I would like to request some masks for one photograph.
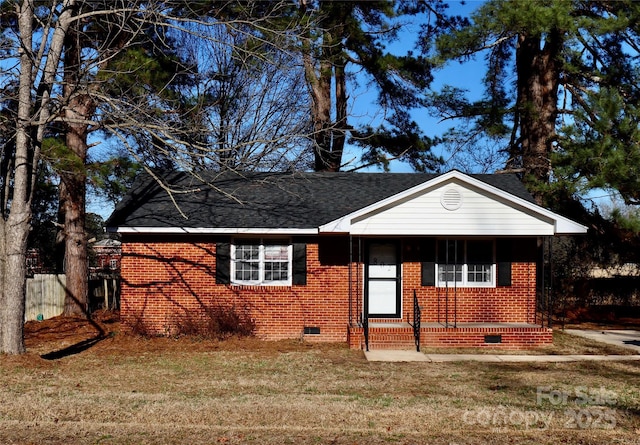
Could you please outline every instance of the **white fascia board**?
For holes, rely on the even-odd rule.
[[[318,234],[318,229],[273,228],[201,228],[179,227],[118,227],[114,228],[110,228],[109,231],[126,234],[212,234],[210,235],[223,234],[278,235],[314,235]]]
[[[556,214],[557,219],[555,221],[555,234],[561,235],[578,234],[586,234],[588,230],[588,227],[584,225],[578,223],[565,217]]]
[[[377,232],[371,231],[354,230],[349,234],[354,235],[381,236],[427,236],[444,237],[449,236],[464,237],[477,235],[478,234],[473,234],[468,231],[454,230],[433,230],[426,234],[421,231],[393,230],[381,231]],[[483,231],[479,236],[503,237],[505,236],[520,237],[543,236],[553,236],[554,234],[553,226],[549,225],[549,230],[530,231],[514,230],[511,229],[507,230]]]
[[[455,180],[479,189],[549,220],[553,221],[554,227],[554,234],[583,234],[587,232],[587,227],[544,208],[536,204],[472,177],[456,170],[449,172],[373,204],[364,208],[323,225],[319,229],[319,233],[332,232],[351,233],[351,221],[395,203],[403,199],[431,188],[435,188],[442,184]]]

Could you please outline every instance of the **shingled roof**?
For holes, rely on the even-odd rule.
[[[398,173],[256,173],[212,172],[202,175],[204,182],[185,172],[175,172],[163,177],[175,192],[170,195],[149,175],[142,175],[127,196],[117,207],[106,223],[110,230],[122,228],[235,228],[302,229],[315,228],[435,178],[436,174]],[[469,176],[533,203],[532,197],[514,175],[494,175],[483,174]]]

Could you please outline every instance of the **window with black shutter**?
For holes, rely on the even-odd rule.
[[[495,286],[496,267],[494,249],[494,240],[488,239],[448,239],[437,241],[436,286],[443,287],[447,286],[464,287],[491,287]]]
[[[237,238],[231,243],[216,243],[216,283],[221,284],[255,285],[262,286],[286,285],[306,285],[306,243],[292,243],[286,239],[254,238]]]

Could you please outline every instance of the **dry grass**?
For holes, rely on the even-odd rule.
[[[80,353],[55,360],[44,360],[39,355],[67,345],[71,338],[44,342],[29,341],[30,353],[21,357],[2,357],[0,364],[0,443],[39,444],[289,444],[385,444],[494,444],[511,443],[640,444],[640,362],[511,364],[460,363],[444,364],[414,363],[368,363],[361,352],[337,345],[314,345],[294,341],[266,343],[251,339],[218,342],[183,339],[139,339],[115,333]],[[581,390],[594,395],[615,396],[615,400],[592,400],[581,406]],[[553,405],[546,396],[562,398],[565,393],[567,401]]]

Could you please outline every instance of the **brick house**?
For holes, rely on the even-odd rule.
[[[540,325],[536,318],[536,276],[539,239],[559,234],[586,233],[586,227],[537,205],[518,179],[511,175],[469,175],[453,171],[443,174],[325,173],[210,173],[204,184],[187,173],[174,173],[166,179],[173,192],[169,193],[149,178],[140,180],[107,221],[108,230],[120,232],[122,243],[121,317],[125,323],[144,323],[148,330],[159,333],[170,332],[177,313],[203,313],[207,306],[222,304],[247,309],[256,323],[256,335],[268,339],[303,338],[307,340],[345,342],[355,348],[412,347],[417,338],[425,346],[495,346],[515,349],[551,343],[551,330]]]
[[[107,238],[96,242],[91,246],[94,256],[93,263],[89,270],[93,273],[117,273],[120,268],[121,259],[122,255],[121,250],[121,242],[116,239]]]

